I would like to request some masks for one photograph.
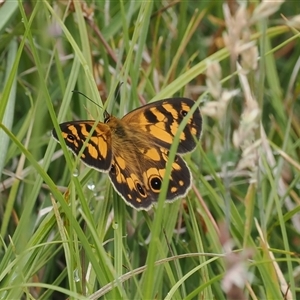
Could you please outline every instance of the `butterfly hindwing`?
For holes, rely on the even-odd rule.
[[[172,98],[151,103],[143,106],[130,112],[122,118],[123,121],[139,128],[150,136],[159,145],[167,149],[169,149],[173,142],[174,137],[179,130],[179,127],[184,118],[196,103],[192,100],[187,98]],[[177,152],[180,153],[186,153],[192,151],[196,146],[196,141],[200,139],[202,127],[202,120],[199,108],[197,107],[193,114],[188,120],[186,125],[181,133]]]
[[[111,131],[108,125],[103,123],[99,123],[96,127],[91,136],[80,158],[85,164],[100,171],[105,172],[109,171],[111,164],[112,159],[111,142]],[[78,155],[90,133],[94,124],[94,121],[73,121],[71,122],[66,122],[59,125],[62,133],[63,138],[68,148],[76,155]],[[58,137],[56,132],[53,128],[52,134],[54,138],[58,141]]]
[[[142,151],[136,152],[138,154],[136,159],[141,167],[137,168],[129,164],[124,164],[124,160],[117,154],[113,160],[109,176],[113,185],[117,191],[129,205],[139,210],[149,210],[153,204],[157,202],[161,189],[163,180],[166,176],[166,166],[168,159],[168,150],[152,145],[151,146],[160,153],[161,157],[159,161],[152,160],[142,155]],[[171,202],[180,197],[185,196],[191,185],[191,174],[184,160],[178,155],[176,155],[171,167],[171,171],[168,182],[167,194],[165,201]]]

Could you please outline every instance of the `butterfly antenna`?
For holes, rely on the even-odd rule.
[[[71,92],[79,94],[83,96],[87,99],[93,103],[97,106],[101,108],[102,108],[100,105],[87,96],[81,92],[77,90],[74,90]]]

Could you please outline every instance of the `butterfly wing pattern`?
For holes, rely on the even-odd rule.
[[[139,128],[152,136],[157,144],[167,149],[171,147],[175,135],[179,129],[179,127],[184,118],[196,103],[192,100],[187,98],[170,98],[151,103],[143,106],[132,111],[123,117],[124,122],[129,123],[133,126]],[[180,139],[177,151],[177,153],[182,154],[192,151],[196,146],[196,141],[200,139],[202,128],[202,119],[199,107],[197,107],[194,112],[188,120],[186,125],[180,135]]]
[[[165,174],[170,148],[182,122],[186,122],[184,129],[180,132],[177,153],[171,167],[167,192],[166,201],[170,202],[180,197],[185,196],[190,188],[192,178],[189,168],[180,155],[191,151],[195,148],[200,137],[202,128],[202,120],[200,111],[197,106],[186,121],[185,118],[196,103],[192,100],[185,98],[172,98],[151,103],[134,110],[130,112],[121,119],[111,116],[106,119],[104,123],[98,123],[80,158],[87,165],[103,172],[109,172],[110,179],[116,191],[120,194],[127,204],[139,210],[148,210],[157,201]],[[78,155],[94,124],[94,121],[76,121],[59,124],[67,146],[74,154]],[[53,137],[58,140],[57,134],[53,129]]]
[[[99,171],[104,172],[109,172],[112,160],[111,141],[111,131],[109,126],[103,123],[99,123],[95,129],[92,133],[91,137],[87,143],[80,158],[86,165]],[[62,123],[59,125],[62,133],[63,138],[68,148],[77,156],[82,148],[91,131],[93,126],[95,122],[90,120],[81,120],[79,121],[75,121]],[[52,135],[55,140],[59,141],[56,131],[53,128]]]

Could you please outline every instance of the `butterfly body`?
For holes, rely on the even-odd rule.
[[[170,147],[181,123],[194,104],[193,100],[185,98],[171,98],[148,104],[132,111],[120,119],[113,116],[108,116],[103,123],[98,123],[80,158],[87,165],[103,172],[108,172],[111,181],[116,190],[128,204],[139,210],[148,210],[157,200],[160,192],[162,181],[165,176],[167,162]],[[188,120],[184,130],[180,133],[177,154],[172,164],[167,193],[166,201],[171,201],[186,195],[191,185],[191,176],[190,171],[185,162],[180,155],[191,151],[196,147],[196,141],[200,139],[202,123],[200,111],[198,107]],[[94,124],[94,121],[74,121],[60,124],[62,135],[68,148],[78,155]],[[53,129],[53,137],[58,140],[57,133]]]

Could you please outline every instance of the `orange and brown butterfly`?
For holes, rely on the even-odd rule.
[[[111,181],[115,189],[125,201],[129,205],[138,210],[149,210],[153,204],[157,202],[166,168],[170,148],[181,123],[195,104],[193,100],[186,98],[170,98],[145,105],[130,112],[120,119],[108,114],[103,123],[99,122],[87,143],[80,158],[86,165],[102,172],[108,172]],[[192,177],[189,169],[181,155],[194,150],[200,137],[202,128],[202,119],[198,106],[187,120],[186,125],[181,133],[176,155],[170,173],[166,201],[171,202],[186,195],[191,186]],[[60,124],[61,134],[67,146],[74,154],[78,155],[92,129],[95,122],[91,120],[79,120]],[[57,131],[53,130],[53,137],[58,141]]]

